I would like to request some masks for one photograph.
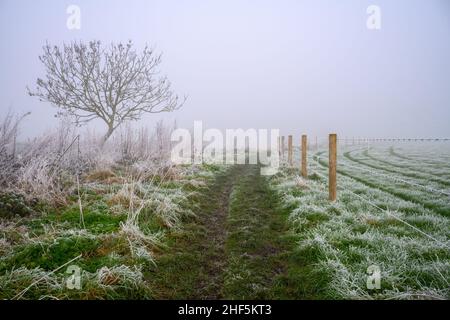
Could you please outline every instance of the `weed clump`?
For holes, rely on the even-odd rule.
[[[0,192],[0,217],[7,218],[13,217],[17,215],[23,217],[29,215],[33,213],[33,209],[29,205],[25,199],[25,197],[19,194],[11,192]]]
[[[116,178],[116,174],[113,171],[109,170],[95,170],[89,173],[88,173],[85,179],[89,182],[99,181],[102,182],[112,178]]]

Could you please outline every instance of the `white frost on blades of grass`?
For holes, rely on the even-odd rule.
[[[27,298],[30,294],[34,298],[36,297],[52,299],[66,299],[74,295],[75,298],[79,298],[77,295],[80,291],[67,289],[66,283],[68,274],[62,273],[53,274],[38,267],[31,269],[21,267],[7,272],[0,277],[0,283],[2,283],[0,290],[0,295],[4,296],[15,293],[16,288],[28,287],[30,284],[34,284],[22,298]],[[86,271],[82,271],[81,278],[81,287],[96,293],[98,298],[103,298],[107,297],[114,291],[120,288],[125,288],[128,290],[137,290],[141,289],[145,290],[145,283],[141,266],[135,266],[131,267],[124,265],[109,267],[103,267],[92,273]],[[94,298],[97,296],[93,296],[89,298]]]
[[[161,238],[163,234],[162,232],[154,233],[144,233],[139,226],[135,223],[128,220],[121,224],[121,228],[120,232],[125,236],[129,244],[130,250],[134,257],[147,259],[149,261],[154,263],[153,255],[149,248],[155,247],[161,244]]]
[[[160,218],[164,225],[170,228],[178,227],[182,216],[194,214],[182,205],[187,203],[189,196],[194,193],[185,191],[180,188],[173,188],[167,189],[157,186],[147,185],[138,182],[136,183],[124,184],[118,192],[110,196],[110,203],[119,205],[128,211],[128,220],[138,224],[140,218],[145,218],[145,216],[154,214]]]
[[[143,275],[140,266],[134,266],[131,268],[127,266],[123,265],[118,265],[120,266],[108,267],[104,266],[98,270],[95,275],[99,285],[104,286],[122,286],[128,289],[137,288],[143,283]]]
[[[128,204],[128,213],[126,221],[121,224],[121,233],[125,235],[128,241],[132,254],[137,257],[145,258],[153,262],[153,255],[149,248],[160,245],[163,232],[148,232],[141,228],[141,222],[149,218],[149,215],[154,215],[158,217],[167,228],[178,228],[182,217],[188,215],[193,215],[194,213],[183,205],[188,202],[188,198],[194,192],[188,192],[184,190],[173,181],[167,181],[173,183],[178,187],[168,189],[164,187],[164,175],[159,183],[152,181],[152,183],[144,183],[140,181],[135,181],[124,185],[114,197],[120,205]]]
[[[11,288],[11,293],[15,295],[17,288],[25,288],[34,283],[33,287],[30,288],[30,292],[34,291],[45,292],[54,292],[63,290],[64,284],[61,278],[54,274],[52,274],[40,268],[28,269],[24,267],[20,267],[9,271],[0,276],[0,282],[2,285],[0,291],[0,295],[4,297],[7,290]]]
[[[413,298],[426,297],[441,298],[449,296],[448,281],[450,277],[448,263],[444,262],[437,263],[432,259],[421,259],[423,255],[435,253],[448,262],[450,255],[441,248],[437,248],[435,242],[425,239],[416,233],[406,230],[407,226],[395,224],[386,213],[376,210],[348,192],[342,191],[340,195],[341,201],[333,204],[326,200],[326,186],[316,181],[308,180],[309,190],[295,188],[295,178],[282,175],[276,183],[287,207],[294,207],[290,216],[292,221],[301,226],[310,222],[309,218],[317,213],[327,217],[303,235],[301,246],[316,248],[321,255],[317,267],[332,275],[332,280],[329,286],[331,295],[340,298]],[[435,215],[422,207],[398,199],[378,190],[373,190],[348,178],[339,180],[344,189],[355,190],[364,196],[392,208],[398,207],[414,214],[399,213],[403,219],[409,219],[409,223],[417,223],[442,239],[448,238],[448,219]],[[371,263],[380,266],[382,270],[382,284],[386,289],[377,294],[367,290],[365,285],[367,277],[366,270]],[[364,233],[353,231],[363,227]]]

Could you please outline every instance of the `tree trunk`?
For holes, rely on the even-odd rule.
[[[103,147],[108,139],[109,139],[112,134],[114,130],[114,129],[113,125],[108,125],[108,130],[106,134],[104,136],[102,140],[101,146]]]

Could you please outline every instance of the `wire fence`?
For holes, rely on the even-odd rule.
[[[336,146],[331,144],[331,134],[330,137],[315,137],[313,140],[313,148],[309,145],[308,149],[315,149],[316,153],[312,157],[318,167],[324,169],[329,168],[330,176],[326,177],[317,170],[313,170],[315,174],[326,181],[330,182],[332,171],[335,170],[334,174],[344,174],[351,177],[353,173],[352,170],[359,172],[363,172],[373,177],[380,177],[430,192],[437,195],[446,196],[450,201],[450,191],[443,190],[402,178],[395,174],[387,174],[379,172],[373,169],[363,167],[363,165],[354,165],[350,164],[346,161],[339,161],[338,165],[338,169],[332,168],[327,164],[322,162],[320,152],[324,153],[328,150],[328,160],[330,160],[330,154],[334,153],[335,161],[337,157]],[[449,249],[450,246],[396,215],[396,211],[392,211],[382,208],[371,200],[356,193],[352,190],[344,190],[360,200],[382,212],[428,238]],[[355,145],[363,143],[369,144],[375,142],[415,142],[449,142],[450,138],[349,138],[337,139],[338,142],[344,142],[344,146],[348,146],[349,141]],[[293,155],[292,136],[289,137],[288,153],[289,157],[288,164],[293,165],[292,153]],[[305,152],[300,152],[302,159],[299,161],[302,163],[311,156],[305,155]],[[329,139],[329,144],[325,145],[322,140]],[[282,154],[284,158],[284,146],[283,146]],[[328,148],[322,148],[325,146]],[[300,146],[298,149],[301,150]]]
[[[404,220],[394,214],[399,212],[393,211],[382,208],[374,203],[374,202],[360,195],[349,189],[345,189],[345,191],[351,194],[364,202],[369,205],[375,208],[391,217],[416,231],[430,239],[436,242],[442,246],[448,248],[450,248],[450,246],[447,244],[439,240],[427,233]],[[322,175],[321,174],[322,178],[326,179],[327,178]],[[320,164],[319,161],[318,164]]]

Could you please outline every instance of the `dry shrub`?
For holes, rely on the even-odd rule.
[[[138,222],[132,219],[127,219],[127,221],[121,224],[120,234],[124,236],[127,240],[129,244],[129,248],[131,253],[133,257],[143,258],[154,263],[154,261],[152,249],[161,245],[161,233],[151,233],[147,234],[142,231],[138,224]]]
[[[20,117],[15,116],[10,110],[0,122],[0,185],[5,186],[9,184],[14,179],[16,175],[15,173],[19,165],[19,161],[17,153],[17,139],[19,127],[20,122],[29,114],[26,114]]]
[[[136,187],[134,183],[125,183],[118,192],[112,195],[107,201],[110,206],[114,206],[119,205],[125,208],[138,208],[141,204],[142,200],[136,195],[135,190]]]
[[[122,177],[118,176],[114,176],[116,177],[110,177],[104,180],[103,183],[108,185],[115,184],[121,184],[126,183],[126,179]]]
[[[177,179],[177,173],[168,166],[171,145],[170,134],[174,127],[166,126],[160,121],[153,132],[146,128],[135,130],[128,125],[116,132],[106,144],[102,145],[101,140],[98,135],[88,131],[80,136],[78,128],[73,125],[70,119],[63,119],[57,128],[29,141],[20,143],[16,141],[20,122],[24,116],[17,117],[9,112],[0,122],[0,187],[6,190],[25,195],[28,199],[37,198],[46,202],[58,205],[64,204],[68,194],[75,192],[77,175],[85,176],[87,182],[99,182],[103,184],[117,184],[124,183],[125,179],[114,174],[113,169],[118,168],[144,181],[150,181],[157,173],[170,179]]]
[[[98,181],[103,182],[113,178],[117,178],[116,174],[113,171],[109,170],[95,170],[88,173],[85,178],[86,181],[91,182]]]

